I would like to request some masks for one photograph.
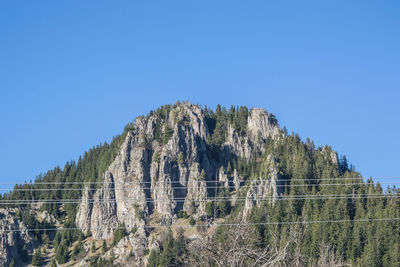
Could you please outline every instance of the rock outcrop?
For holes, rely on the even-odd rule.
[[[252,158],[257,154],[262,154],[265,150],[265,146],[268,137],[274,138],[280,134],[280,130],[276,120],[273,115],[268,113],[266,110],[258,108],[252,108],[250,111],[247,124],[247,135],[241,137],[232,125],[228,125],[227,134],[225,145],[225,149],[230,153],[232,152],[241,158],[248,160]]]
[[[28,230],[27,226],[16,218],[16,210],[12,209],[0,209],[0,266],[8,266],[12,258],[19,259],[21,255],[22,249],[25,243],[26,245],[27,252],[32,251],[33,247],[32,243],[33,239]]]
[[[123,238],[116,246],[112,248],[103,255],[104,259],[108,259],[112,253],[114,256],[114,264],[119,264],[122,266],[145,266],[144,261],[144,257],[146,253],[147,246],[148,246],[146,238],[136,234],[131,233],[131,234]]]
[[[268,137],[273,137],[279,134],[279,127],[274,119],[265,110],[254,108],[249,112],[246,135],[240,135],[231,124],[227,126],[225,141],[219,157],[226,160],[220,161],[211,156],[207,148],[207,139],[211,135],[203,111],[199,106],[188,103],[184,103],[173,107],[168,114],[164,114],[162,119],[155,113],[137,119],[132,130],[128,132],[117,156],[104,175],[104,184],[96,191],[86,188],[77,214],[76,221],[77,226],[85,232],[90,230],[94,238],[102,239],[111,237],[114,229],[123,224],[129,230],[136,226],[143,234],[150,213],[156,212],[162,216],[161,224],[171,224],[176,220],[178,210],[184,210],[188,215],[201,216],[205,211],[205,205],[210,196],[214,196],[214,186],[219,183],[231,190],[237,190],[240,186],[240,180],[237,170],[233,170],[228,175],[225,171],[226,163],[232,158],[241,158],[248,161],[255,155],[262,153]],[[274,188],[275,178],[269,181],[268,192],[277,195],[276,188]],[[163,134],[162,139],[159,132]]]
[[[244,209],[243,212],[244,218],[249,214],[252,208],[256,206],[260,208],[262,201],[266,201],[275,202],[281,193],[283,193],[280,180],[279,169],[277,165],[277,159],[268,154],[266,164],[267,177],[260,177],[257,179],[252,180],[248,191],[246,196]]]

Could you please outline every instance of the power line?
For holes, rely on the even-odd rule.
[[[210,226],[246,226],[269,225],[291,225],[295,224],[297,225],[301,224],[302,225],[324,223],[343,223],[350,222],[348,223],[369,222],[392,221],[399,221],[400,218],[373,218],[369,219],[356,219],[350,220],[352,219],[336,220],[326,220],[304,221],[293,221],[271,222],[249,223],[217,223]],[[81,228],[75,227],[73,228],[59,228],[61,229],[53,228],[44,228],[28,229],[30,228],[24,229],[6,229],[0,231],[4,232],[17,232],[26,231],[30,232],[37,231],[61,231],[78,230],[82,230]],[[187,224],[174,224],[170,225],[161,225],[153,226],[145,225],[140,227],[151,229],[158,228],[183,227],[197,227],[195,226],[203,227],[207,227],[207,225],[196,225],[192,226]],[[103,227],[99,228],[88,228],[88,230],[105,229],[115,230],[120,229],[127,229],[122,227]]]
[[[122,184],[137,183],[136,181],[109,182],[73,182],[69,182],[65,181],[67,182],[37,182],[29,183],[25,182],[20,184],[12,183],[0,183],[0,185],[42,185],[65,184],[81,184],[85,185],[96,184],[109,184],[120,183]],[[286,182],[295,181],[323,181],[352,180],[356,180],[363,179],[363,177],[337,177],[333,178],[309,178],[299,179],[295,178],[291,179],[278,179],[278,181]],[[201,182],[205,181],[208,183],[223,183],[226,181],[207,180],[203,180],[201,181],[194,181],[197,182]],[[400,177],[376,177],[375,180],[380,179],[400,179]],[[141,181],[143,182],[139,182],[139,183],[144,184],[153,183],[150,181]],[[172,181],[169,183],[182,183],[179,181]],[[247,180],[240,180],[240,182],[245,182],[249,180]]]
[[[372,218],[370,219],[356,219],[350,220],[352,219],[336,220],[326,220],[306,221],[293,221],[289,222],[285,221],[279,222],[270,222],[250,223],[234,223],[216,224],[219,226],[223,225],[226,226],[236,226],[257,225],[267,225],[296,224],[304,224],[325,223],[335,223],[356,222],[362,222],[383,221],[396,221],[400,220],[400,218]]]
[[[313,181],[342,180],[353,180],[364,179],[364,178],[368,179],[370,178],[362,177],[328,177],[326,178],[299,178],[283,179],[279,179],[279,181],[311,181],[315,180]],[[27,185],[48,184],[101,184],[116,183],[114,182],[69,182],[65,181],[67,182],[35,182],[31,183],[25,182],[19,185]],[[395,176],[391,177],[370,177],[376,180],[391,179],[400,179],[400,177]],[[0,185],[14,185],[17,183],[0,183]],[[217,183],[225,181],[222,181],[208,180],[206,181],[210,183],[215,182]],[[150,181],[144,181],[140,183],[153,183]],[[172,181],[172,183],[181,183],[178,181]],[[123,183],[132,183],[129,181],[127,182],[120,182]],[[246,180],[241,180],[242,183]],[[14,178],[13,178],[13,180],[18,180]],[[202,181],[197,181],[200,182]]]
[[[228,200],[235,201],[243,201],[247,200],[252,201],[260,201],[283,200],[321,200],[344,199],[376,199],[395,198],[399,198],[400,195],[385,194],[381,194],[363,195],[343,194],[345,195],[318,195],[312,196],[308,195],[304,195],[281,197],[274,197],[272,196],[259,198],[237,197],[215,197],[204,199],[169,198],[154,199],[150,198],[146,198],[143,200],[131,200],[125,201],[114,199],[99,200],[93,199],[89,199],[84,201],[80,199],[71,199],[49,200],[4,200],[0,201],[0,205],[20,205],[35,204],[39,203],[44,204],[71,204],[82,203],[82,202],[91,204],[96,203],[115,203],[120,202],[127,203],[125,202],[132,203],[143,202],[150,203],[155,202],[160,203],[183,202],[187,201],[190,202],[220,202]]]
[[[356,194],[350,193],[348,194],[335,194],[315,195],[308,195],[310,194],[304,195],[282,195],[277,197],[282,198],[294,198],[315,197],[319,197],[317,198],[324,197],[350,197],[348,198],[354,197],[363,196],[362,197],[379,196],[385,197],[388,196],[400,196],[400,193],[394,194],[366,194],[368,193],[362,194]],[[7,201],[31,201],[33,200],[25,199],[13,199],[11,200],[0,200],[0,202]],[[53,199],[37,199],[34,201],[56,201]],[[223,197],[218,196],[215,198],[229,199],[233,198],[231,197],[233,196],[227,196]],[[60,201],[77,200],[81,200],[81,198],[77,199],[59,199]],[[173,198],[176,199],[187,199],[185,198]],[[144,198],[147,199],[155,199],[153,198]],[[88,199],[91,200],[96,200],[94,199]],[[113,199],[116,200],[118,199]]]
[[[333,178],[307,178],[301,179],[297,178],[289,179],[277,179],[280,181],[323,181],[332,180],[330,181],[337,180],[356,180],[363,179],[363,177],[337,177]],[[38,182],[28,183],[26,182],[19,185],[28,185],[49,184],[102,184],[109,184],[118,183],[116,182],[103,182],[105,181],[99,182],[69,182],[65,181],[67,182]],[[201,181],[194,181],[196,182],[200,182],[205,181],[209,183],[221,183],[225,181],[207,180],[203,180]],[[386,178],[374,178],[377,179],[400,179],[400,177],[388,177]],[[120,182],[117,182],[122,184],[129,183],[137,183],[134,181],[124,181]],[[13,185],[16,183],[0,183],[0,185]],[[150,181],[143,181],[139,183],[153,183]],[[171,181],[171,183],[182,183],[179,181]],[[247,180],[240,180],[240,182],[244,182]]]
[[[38,191],[80,191],[86,188],[83,187],[78,188],[0,188],[0,191],[31,191],[29,192]],[[326,184],[322,183],[322,184],[317,183],[311,184],[313,183],[307,184],[292,184],[280,185],[278,184],[274,187],[299,187],[322,186],[349,186],[364,185],[368,185],[368,183],[353,183],[331,184]],[[240,186],[230,185],[226,186],[225,185],[221,186],[204,186],[208,189],[212,189],[235,188],[251,188],[258,185],[246,185]],[[201,185],[197,186],[182,186],[172,188],[174,189],[191,189],[189,188],[198,189]],[[382,185],[389,184],[387,185],[400,184],[400,180],[399,182],[385,182],[379,183]],[[144,187],[143,190],[149,190],[155,187]],[[124,187],[113,187],[113,189],[127,189]],[[172,185],[168,182],[162,185]],[[108,184],[104,183],[104,185],[112,185],[113,183]],[[141,185],[140,183],[138,184],[137,183],[134,185]],[[222,182],[226,183],[229,181],[224,181]],[[252,181],[257,181],[256,179]],[[204,181],[206,183],[208,182]]]

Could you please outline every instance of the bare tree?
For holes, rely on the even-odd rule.
[[[320,255],[317,262],[313,263],[312,266],[325,267],[335,267],[344,266],[346,265],[340,257],[339,260],[335,254],[334,249],[334,248],[328,244],[322,244],[320,250]]]
[[[296,250],[296,246],[300,247],[300,243],[298,240],[301,236],[297,230],[290,230],[289,236],[287,236],[284,244],[280,244],[274,230],[272,234],[271,242],[264,247],[259,245],[261,240],[257,240],[256,228],[252,225],[246,224],[246,221],[240,221],[221,229],[223,234],[219,236],[218,231],[214,231],[210,236],[192,241],[189,245],[189,250],[191,254],[191,266],[233,266],[237,267],[244,266],[260,266],[264,267],[273,266],[286,265],[285,261],[287,260],[289,251],[297,255],[291,255],[291,260],[297,257],[297,266],[301,266],[301,257],[300,248]],[[223,242],[220,242],[222,237]]]

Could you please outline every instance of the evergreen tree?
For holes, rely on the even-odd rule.
[[[184,261],[183,258],[187,252],[186,243],[186,242],[185,238],[183,234],[184,230],[181,228],[179,229],[178,230],[178,234],[176,239],[174,242],[173,252],[174,252],[176,260],[177,265],[182,265]]]
[[[110,254],[110,264],[112,265],[115,259],[115,254],[113,249],[111,249]]]
[[[161,254],[160,261],[160,265],[163,266],[174,266],[175,259],[174,246],[174,238],[173,238],[171,230],[169,229],[166,234],[165,241],[164,239],[163,246],[163,250]]]
[[[49,243],[49,237],[46,232],[44,232],[42,238],[42,243],[46,245]]]
[[[194,218],[192,217],[194,216],[190,216],[189,218],[189,222],[188,220],[190,226],[194,226],[196,222]]]
[[[69,261],[69,255],[67,247],[67,241],[65,240],[64,239],[58,247],[57,247],[56,251],[55,258],[59,264],[63,264]]]
[[[173,130],[169,127],[167,122],[165,122],[163,128],[163,134],[162,138],[163,144],[166,144],[172,136],[173,132]]]
[[[72,253],[72,257],[75,259],[78,259],[79,258],[81,253],[83,253],[84,249],[82,241],[82,238],[79,238],[78,242],[75,246]]]
[[[26,244],[24,244],[20,253],[21,259],[23,262],[27,262],[29,259],[29,257]]]
[[[148,261],[147,267],[158,267],[159,265],[159,255],[155,250],[151,250]]]
[[[119,226],[118,229],[115,230],[113,239],[112,246],[115,246],[121,239],[127,235],[127,230],[126,232],[125,225],[123,224]]]
[[[219,213],[220,216],[223,217],[227,216],[230,212],[231,208],[231,206],[229,198],[229,194],[227,190],[222,190],[218,196],[222,198],[222,201],[219,201],[217,205]]]
[[[104,254],[107,250],[107,244],[105,240],[103,240],[102,247],[102,251]]]
[[[211,202],[207,202],[206,204],[205,211],[206,212],[207,216],[212,217],[214,217],[214,203],[212,200]]]
[[[94,240],[93,240],[91,244],[91,251],[92,253],[96,252],[96,248]]]
[[[32,259],[32,265],[35,266],[39,266],[41,265],[42,257],[41,251],[42,250],[38,249],[34,252]]]

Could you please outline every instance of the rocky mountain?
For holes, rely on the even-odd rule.
[[[15,187],[14,191],[0,199],[2,204],[25,200],[19,211],[11,206],[0,210],[0,266],[14,264],[24,266],[29,264],[75,266],[245,266],[250,263],[256,266],[285,266],[295,261],[301,266],[323,263],[332,266],[344,260],[362,264],[367,258],[362,252],[369,247],[355,234],[329,238],[338,232],[336,228],[317,228],[275,227],[282,221],[295,221],[334,215],[340,218],[353,218],[367,216],[373,209],[365,203],[359,203],[355,196],[379,191],[380,185],[367,189],[368,184],[355,187],[357,181],[341,179],[347,177],[363,178],[347,162],[345,156],[339,159],[337,153],[327,146],[317,148],[308,138],[305,143],[295,134],[288,135],[285,129],[280,128],[274,115],[261,108],[232,107],[228,110],[218,105],[215,111],[186,102],[167,105],[138,118],[126,127],[124,133],[112,142],[92,149],[76,162],[69,162],[63,169],[57,168],[38,178],[33,185],[27,184]],[[321,196],[331,193],[352,194],[351,199],[323,200],[317,205],[295,196]],[[327,245],[328,249],[315,254],[308,247]],[[349,247],[359,245],[353,240],[358,240],[361,245],[359,254],[351,254]],[[399,210],[399,205],[387,201],[388,208]],[[331,179],[333,186],[324,187],[324,179]],[[343,229],[359,231],[356,225]],[[339,244],[334,240],[347,240]],[[399,240],[391,240],[397,245]],[[341,183],[341,188],[334,184]],[[48,229],[36,231],[31,229]]]
[[[144,227],[150,215],[154,213],[160,213],[162,224],[170,224],[176,222],[179,209],[197,218],[205,214],[205,203],[215,195],[211,187],[216,185],[216,181],[228,185],[233,184],[239,189],[241,179],[235,170],[233,176],[227,175],[224,171],[227,162],[234,158],[239,157],[250,161],[253,156],[262,153],[268,137],[277,138],[280,131],[278,125],[272,122],[267,111],[255,108],[250,110],[247,127],[246,135],[240,136],[232,125],[228,125],[226,140],[218,158],[223,160],[217,161],[207,153],[207,139],[211,134],[208,128],[205,115],[200,107],[189,103],[185,103],[170,110],[164,125],[172,129],[170,139],[164,144],[156,140],[157,122],[157,115],[138,118],[135,123],[135,127],[127,135],[116,158],[104,175],[104,184],[93,193],[86,187],[76,218],[76,225],[85,232],[91,229],[94,238],[99,239],[110,238],[113,234],[113,229],[124,223],[128,230],[136,226],[145,231]],[[275,169],[275,175],[261,191],[254,188],[258,196],[269,194],[276,196],[278,192],[274,186],[278,177]],[[196,203],[193,208],[192,201]]]

